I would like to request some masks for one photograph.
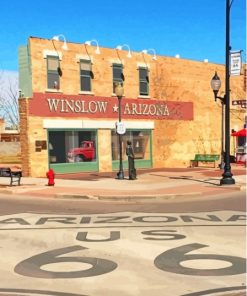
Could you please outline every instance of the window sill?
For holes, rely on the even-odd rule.
[[[90,95],[94,96],[94,92],[88,91],[80,91],[79,94],[82,95]]]
[[[114,93],[113,92],[111,96],[113,97],[117,97],[118,96]],[[122,97],[125,97],[125,95],[122,95]]]
[[[138,98],[147,99],[149,99],[152,98],[148,95],[139,95]]]
[[[46,89],[45,92],[56,93],[63,93],[63,92],[60,88],[59,90],[55,89]]]

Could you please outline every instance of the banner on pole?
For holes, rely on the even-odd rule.
[[[241,51],[237,51],[235,52],[231,52],[230,55],[230,75],[233,76],[237,76],[241,74],[240,71],[241,73],[241,63],[242,65],[241,56]]]

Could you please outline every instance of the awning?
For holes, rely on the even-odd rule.
[[[246,129],[245,128],[240,130],[236,132],[234,132],[230,135],[232,136],[241,137],[246,137]]]

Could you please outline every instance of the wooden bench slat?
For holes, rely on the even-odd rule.
[[[219,161],[220,155],[214,154],[195,154],[195,158],[194,159],[190,161],[190,165],[191,167],[198,166],[199,166],[199,162],[212,162],[214,165],[215,168],[215,163],[218,159]]]

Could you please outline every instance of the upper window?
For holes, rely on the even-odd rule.
[[[121,64],[113,64],[113,93],[115,93],[115,89],[116,85],[120,84],[119,83],[123,86],[124,77],[123,72],[123,65]]]
[[[145,95],[145,96],[149,95],[149,75],[148,68],[140,67],[139,70],[139,91],[140,95]]]
[[[59,71],[60,67],[59,66],[59,57],[55,56],[47,56],[47,79],[48,89],[58,89],[60,88]]]
[[[92,89],[91,85],[92,73],[92,69],[91,71],[92,65],[90,60],[80,60],[80,85],[81,91],[89,91],[89,93]]]

